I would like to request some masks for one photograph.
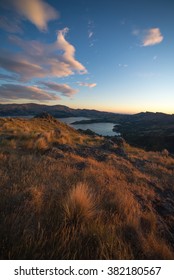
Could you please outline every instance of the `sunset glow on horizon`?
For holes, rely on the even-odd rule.
[[[173,31],[174,21],[173,13],[174,9],[174,2],[169,0],[154,0],[150,1],[144,0],[110,0],[106,1],[80,0],[69,1],[37,0],[2,0],[0,4],[0,38],[1,42],[0,57],[0,103],[34,103],[52,105],[59,104],[75,108],[93,109],[118,113],[138,113],[143,111],[160,112],[174,114],[174,63],[173,59],[174,43],[174,35]]]

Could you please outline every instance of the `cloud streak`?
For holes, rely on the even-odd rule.
[[[19,80],[23,81],[27,81],[35,77],[43,78],[46,74],[46,71],[42,67],[35,63],[30,61],[24,56],[20,54],[14,54],[1,50],[0,57],[0,67],[8,71],[10,71],[16,74],[18,74]]]
[[[88,38],[91,38],[92,37],[94,33],[92,31],[88,31]]]
[[[78,92],[78,90],[71,88],[69,85],[65,84],[61,84],[50,82],[42,82],[41,84],[45,86],[46,88],[47,89],[55,91],[60,93],[64,96],[69,97],[71,97]]]
[[[44,90],[39,88],[35,86],[28,86],[13,84],[4,84],[0,86],[0,100],[8,100],[15,99],[13,100],[20,99],[24,99],[41,101],[45,101],[60,100],[60,97],[52,93],[49,93]]]
[[[23,33],[23,31],[20,25],[20,21],[16,19],[13,19],[9,21],[7,17],[3,16],[0,16],[0,28],[10,33]]]
[[[0,73],[0,80],[3,80],[8,81],[6,80],[11,81],[13,81],[17,79],[17,77],[15,75],[11,76],[12,75],[4,74]]]
[[[93,39],[95,34],[94,35],[94,30],[95,24],[94,26],[94,21],[90,20],[88,20],[88,38],[90,43],[89,46],[91,47],[95,46],[94,45],[95,40]]]
[[[162,35],[159,28],[153,28],[148,30],[144,33],[146,33],[143,38],[142,43],[142,44],[144,47],[148,46],[152,46],[158,44],[162,42],[164,37]]]
[[[52,7],[48,4],[46,3],[42,0],[12,0],[9,2],[11,2],[14,8],[18,14],[27,19],[31,22],[41,31],[46,31],[47,29],[47,25],[50,20],[54,20],[58,18],[59,16],[58,12]]]
[[[128,64],[119,64],[117,65],[121,68],[127,68],[128,66]]]
[[[92,88],[97,86],[97,84],[95,83],[88,83],[82,82],[78,82],[77,81],[78,85],[87,87]]]

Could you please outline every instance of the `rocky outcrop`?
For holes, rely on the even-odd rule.
[[[47,120],[52,121],[56,120],[52,115],[46,112],[42,112],[42,113],[36,115],[34,118],[46,119]]]

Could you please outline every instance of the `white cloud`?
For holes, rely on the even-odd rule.
[[[87,71],[85,68],[81,63],[74,59],[75,51],[75,50],[74,46],[70,44],[70,43],[66,41],[65,36],[69,30],[68,28],[64,28],[63,30],[58,31],[58,34],[57,41],[56,45],[59,50],[63,50],[64,52],[64,54],[62,56],[62,60],[64,63],[68,63],[70,66],[70,67],[74,69],[80,73],[83,74],[87,73]]]
[[[42,86],[43,84],[47,89],[52,90],[58,92],[59,92],[63,95],[69,97],[70,97],[77,93],[78,91],[78,90],[71,88],[69,85],[65,84],[59,84],[51,82],[41,82]]]
[[[161,33],[159,28],[154,28],[150,29],[146,31],[145,30],[145,35],[143,36],[142,43],[143,46],[150,46],[161,43],[163,41],[163,37]]]
[[[98,85],[95,83],[90,83],[80,82],[76,82],[79,84],[77,85],[84,86],[91,88],[95,87]]]
[[[28,86],[13,84],[2,84],[0,87],[0,100],[3,99],[7,100],[16,99],[22,99],[37,100],[44,101],[55,100],[59,100],[60,98],[60,97],[54,94],[46,92],[46,91],[35,86]]]
[[[162,42],[164,38],[162,34],[161,33],[159,28],[150,28],[152,29],[144,30],[134,29],[132,32],[132,34],[139,37],[141,41],[141,46],[145,46],[144,47],[148,46],[152,46],[158,44]]]
[[[82,74],[88,73],[86,69],[80,62],[75,59],[75,50],[74,46],[69,43],[65,38],[66,33],[68,32],[68,28],[64,28],[63,30],[58,31],[57,39],[54,43],[50,44],[44,44],[34,40],[32,41],[25,41],[14,35],[9,36],[11,44],[17,45],[23,50],[19,53],[10,53],[1,49],[0,56],[0,67],[6,70],[11,71],[19,75],[19,79],[25,81],[33,79],[31,78],[56,77],[66,77],[75,73]]]
[[[52,7],[48,4],[46,3],[42,0],[11,0],[11,1],[15,9],[18,13],[19,14],[27,19],[31,22],[41,31],[46,31],[47,29],[47,24],[50,20],[54,20],[58,18],[59,16],[58,12]]]

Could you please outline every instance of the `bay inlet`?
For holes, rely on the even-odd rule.
[[[57,118],[61,121],[64,122],[69,125],[76,129],[80,129],[85,130],[89,129],[94,132],[100,135],[105,136],[120,136],[120,133],[112,131],[115,124],[113,123],[104,122],[100,123],[96,123],[80,124],[75,124],[73,123],[77,121],[90,120],[89,118],[83,117],[69,117],[67,118]]]

